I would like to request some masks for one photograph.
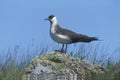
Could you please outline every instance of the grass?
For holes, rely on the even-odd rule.
[[[10,48],[6,51],[8,52],[1,51],[0,54],[4,54],[5,55],[0,55],[0,80],[21,80],[23,73],[24,75],[24,70],[28,65],[32,58],[33,58],[38,55],[42,55],[44,53],[48,52],[51,46],[52,45],[45,44],[47,45],[41,45],[41,44],[34,47],[34,46],[27,48],[22,47],[18,46],[15,46],[15,48]],[[105,67],[105,73],[101,74],[97,74],[90,72],[86,73],[86,80],[120,80],[120,60],[117,60],[115,63],[112,59],[112,56],[107,56],[105,48],[104,48],[98,44],[93,46],[94,45],[86,45],[82,44],[82,45],[75,48],[75,50],[71,51],[71,54],[75,57],[81,58],[83,60],[87,60],[94,64],[100,64]],[[120,56],[116,56],[119,58]],[[118,52],[117,52],[118,54],[120,53]],[[51,49],[52,51],[52,48]]]
[[[105,68],[105,72],[102,74],[97,74],[90,72],[90,74],[91,75],[87,76],[88,73],[86,74],[87,78],[86,80],[120,80],[120,63],[117,63],[113,65],[109,68]]]

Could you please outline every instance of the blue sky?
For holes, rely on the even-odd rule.
[[[32,44],[33,40],[36,43],[46,43],[53,42],[51,43],[56,44],[50,39],[49,32],[49,22],[44,21],[44,19],[48,17],[49,15],[53,14],[57,16],[59,23],[61,26],[61,27],[69,29],[74,31],[78,33],[85,34],[91,36],[100,37],[98,38],[104,41],[100,42],[102,45],[106,45],[110,47],[111,49],[115,49],[119,47],[120,41],[120,0],[0,0],[0,49],[5,49],[11,46],[19,45],[20,44],[24,45],[28,45]]]

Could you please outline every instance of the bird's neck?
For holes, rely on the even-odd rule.
[[[57,20],[55,20],[51,22],[51,27],[53,27],[57,25],[58,25],[58,24]]]
[[[58,26],[58,22],[56,21],[52,22],[51,23],[51,27],[50,25],[51,30],[50,28],[51,32],[54,32],[54,34],[57,30]]]

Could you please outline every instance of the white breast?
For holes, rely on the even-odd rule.
[[[57,26],[58,24],[55,16],[52,20],[52,23],[50,31],[50,35],[53,40],[59,43],[65,44],[69,44],[71,41],[71,39],[66,35],[64,35],[57,33]]]
[[[59,43],[65,44],[69,44],[71,41],[71,40],[68,36],[55,33],[51,32],[50,31],[51,38],[55,41]]]

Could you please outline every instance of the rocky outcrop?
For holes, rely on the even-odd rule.
[[[103,73],[103,69],[102,67],[98,65],[94,65],[86,61],[83,61],[79,59],[73,57],[67,54],[62,54],[59,52],[51,52],[49,53],[48,53],[42,56],[38,56],[33,59],[26,70],[22,80],[87,80],[85,79],[86,77],[86,72],[88,76],[89,71],[90,72],[97,74],[99,74]]]

